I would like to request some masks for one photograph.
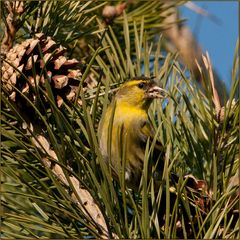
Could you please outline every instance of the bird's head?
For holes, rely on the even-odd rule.
[[[166,97],[167,93],[168,92],[159,86],[157,84],[152,78],[142,77],[135,77],[125,82],[119,89],[116,95],[116,98],[117,102],[123,103],[129,105],[129,106],[138,107],[143,109],[147,109],[154,98],[158,98],[161,99]]]

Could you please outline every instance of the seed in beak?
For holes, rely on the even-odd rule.
[[[158,98],[162,99],[166,97],[167,96],[167,92],[166,90],[161,88],[157,86],[152,86],[154,87],[149,88],[146,94],[146,97],[149,98]]]

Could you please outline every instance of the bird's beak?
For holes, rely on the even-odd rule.
[[[158,98],[162,99],[166,97],[167,95],[167,91],[160,87],[156,86],[153,86],[149,88],[146,93],[146,98]]]

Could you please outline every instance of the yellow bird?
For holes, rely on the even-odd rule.
[[[127,81],[120,87],[113,100],[107,109],[105,114],[101,120],[100,127],[100,149],[104,159],[111,166],[114,178],[118,178],[123,173],[128,187],[136,189],[139,185],[142,174],[145,156],[145,150],[148,139],[152,140],[155,134],[152,126],[149,120],[148,114],[148,110],[151,103],[155,98],[161,99],[166,97],[166,91],[157,85],[155,81],[151,78],[143,77],[136,77]],[[153,156],[153,160],[157,161],[163,150],[161,145],[158,141],[154,147]]]

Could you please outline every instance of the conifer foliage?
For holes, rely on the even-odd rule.
[[[225,99],[220,99],[216,86],[210,58],[207,53],[202,56],[201,63],[196,63],[202,80],[203,88],[196,84],[196,78],[180,61],[177,51],[171,51],[169,40],[163,36],[165,30],[183,24],[181,18],[170,22],[168,17],[177,13],[178,6],[183,5],[185,1],[69,1],[5,1],[1,2],[2,17],[1,76],[1,202],[2,209],[1,222],[1,238],[18,239],[46,238],[50,239],[101,238],[188,238],[202,239],[225,238],[239,239],[239,102],[238,98],[239,70],[238,41],[233,61],[231,90]],[[163,176],[157,191],[153,177],[147,182],[151,173],[147,172],[148,158],[145,164],[141,183],[137,192],[127,188],[123,177],[119,182],[113,180],[110,166],[105,163],[99,149],[98,131],[101,118],[120,84],[130,78],[139,75],[152,76],[166,88],[170,96],[165,102],[154,102],[149,111],[150,119],[156,131],[156,138],[161,142],[165,150]],[[149,156],[151,146],[147,146],[146,155]]]

